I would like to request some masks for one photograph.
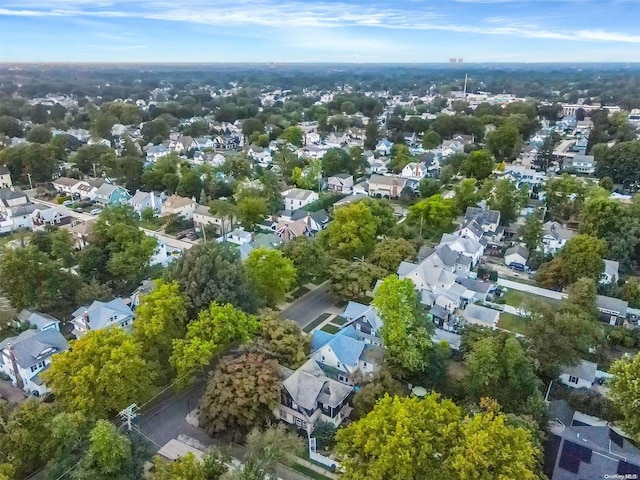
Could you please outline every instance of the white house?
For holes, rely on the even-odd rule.
[[[68,343],[62,334],[55,328],[50,328],[43,330],[27,329],[17,336],[4,339],[0,344],[0,371],[8,375],[13,385],[31,394],[42,396],[49,391],[39,374],[49,366],[52,356],[68,349]]]
[[[59,177],[52,182],[54,189],[59,193],[65,195],[74,195],[77,191],[77,187],[81,182],[80,180],[67,177]]]
[[[561,373],[558,380],[565,385],[574,388],[591,388],[595,382],[597,369],[597,364],[589,361],[581,360],[576,366],[565,366],[561,368]]]
[[[296,210],[304,207],[318,200],[319,198],[318,194],[311,190],[301,189],[297,188],[293,188],[284,196],[285,210]]]
[[[327,189],[334,192],[342,194],[351,194],[353,190],[353,186],[354,182],[352,175],[345,173],[341,173],[335,175],[328,178],[328,184]]]
[[[210,214],[209,207],[195,204],[197,205],[193,214],[193,220],[196,230],[201,231],[205,226],[213,225],[216,229],[218,233],[222,233],[223,231],[228,232],[233,228],[233,222],[226,218],[224,219],[216,215]]]
[[[31,214],[31,225],[33,230],[41,230],[48,226],[58,226],[64,224],[69,223],[70,219],[70,212],[64,207],[59,206],[55,207],[48,207],[36,208]]]
[[[186,197],[182,197],[177,195],[170,195],[161,207],[161,215],[171,215],[173,214],[189,220],[193,219],[194,213],[198,205],[194,199]]]
[[[0,189],[9,188],[11,188],[13,185],[11,177],[10,172],[6,166],[0,166]]]
[[[371,175],[368,182],[368,196],[393,199],[399,197],[402,190],[406,184],[406,180],[400,177],[395,176]]]
[[[504,257],[505,263],[508,267],[513,264],[526,265],[529,257],[529,252],[527,248],[521,245],[517,245],[506,249]]]
[[[419,180],[427,176],[427,166],[423,163],[414,162],[410,162],[402,169],[401,176],[403,178]]]
[[[148,208],[151,208],[155,214],[159,213],[161,209],[162,202],[159,196],[152,192],[151,193],[138,190],[134,196],[129,200],[129,203],[137,214],[140,215]]]
[[[261,165],[268,165],[272,163],[272,159],[271,152],[265,148],[259,147],[255,145],[251,145],[247,150],[247,156],[257,162]]]
[[[81,306],[72,313],[72,318],[71,322],[73,326],[72,334],[77,338],[83,337],[90,330],[97,330],[114,326],[120,327],[129,330],[134,320],[134,315],[130,307],[120,298],[116,298],[108,302],[95,301],[90,305]]]
[[[223,236],[219,237],[216,241],[219,243],[226,241],[241,246],[252,241],[252,236],[251,232],[244,231],[242,228],[239,228],[234,230]]]
[[[604,258],[605,268],[600,280],[600,283],[605,284],[611,284],[616,282],[619,278],[619,262],[606,259]]]
[[[595,171],[596,163],[593,155],[576,154],[572,157],[568,157],[565,161],[563,165],[564,169],[570,169],[574,170],[579,173],[592,175]]]
[[[388,156],[391,153],[392,143],[386,139],[383,139],[378,142],[375,148],[375,151],[384,156]]]
[[[545,255],[554,255],[572,238],[578,234],[574,231],[566,228],[560,223],[553,221],[548,221],[543,226],[543,236],[542,241]]]

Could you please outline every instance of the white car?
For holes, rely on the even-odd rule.
[[[100,209],[93,209],[90,211],[90,215],[91,215],[95,216],[100,214],[102,210]]]

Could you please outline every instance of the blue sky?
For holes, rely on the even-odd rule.
[[[451,57],[460,57],[469,62],[640,62],[640,0],[288,0],[0,0],[0,61],[103,62],[445,62]]]

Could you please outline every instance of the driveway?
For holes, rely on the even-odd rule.
[[[314,320],[320,315],[328,311],[332,313],[337,313],[336,302],[328,293],[329,283],[326,283],[304,295],[291,304],[280,313],[280,318],[294,320],[302,329]]]
[[[0,398],[4,398],[11,404],[20,404],[25,402],[28,396],[21,390],[16,387],[9,381],[4,380],[0,380]]]

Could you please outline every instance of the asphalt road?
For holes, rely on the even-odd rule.
[[[329,295],[328,290],[329,284],[328,282],[304,295],[295,301],[280,313],[280,317],[293,320],[302,328],[309,324],[320,315],[335,305],[335,300]]]

